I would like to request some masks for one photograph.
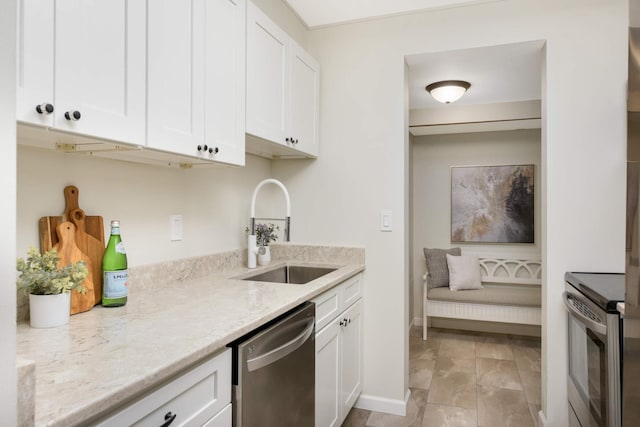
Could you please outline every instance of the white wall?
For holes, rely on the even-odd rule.
[[[18,254],[24,254],[30,245],[39,247],[38,223],[39,217],[61,215],[65,208],[63,188],[72,184],[79,188],[79,204],[86,214],[103,216],[105,224],[105,239],[108,239],[110,219],[119,219],[130,266],[135,266],[207,254],[246,247],[245,227],[249,224],[250,201],[255,186],[263,179],[272,177],[270,161],[248,154],[246,168],[221,166],[204,169],[183,170],[123,162],[19,146],[18,152],[18,217],[17,222]],[[183,241],[170,242],[169,217],[173,214],[181,214],[183,218]],[[258,215],[271,205],[265,193],[259,198],[263,203],[256,205]]]
[[[409,287],[405,235],[405,171],[404,55],[546,39],[543,93],[542,174],[547,173],[541,184],[542,232],[547,234],[546,247],[541,248],[545,265],[543,348],[543,407],[550,426],[566,426],[566,318],[561,301],[564,271],[573,270],[623,271],[624,224],[625,103],[627,3],[622,0],[514,0],[415,14],[314,30],[309,33],[309,50],[321,63],[321,143],[319,160],[309,165],[303,162],[277,162],[273,171],[291,182],[292,198],[298,205],[296,213],[306,228],[300,232],[304,241],[322,243],[364,243],[367,252],[364,360],[364,395],[401,403],[408,386],[404,373],[408,357],[403,341],[407,332],[404,293]],[[388,208],[394,211],[394,232],[379,232],[379,210]]]
[[[3,225],[0,229],[0,307],[0,382],[0,412],[2,416],[2,423],[6,425],[17,425],[16,353],[16,296],[15,285],[16,275],[15,264],[16,252],[15,248],[16,234],[14,226],[16,217],[16,188],[15,183],[16,159],[15,101],[16,83],[15,76],[16,64],[15,60],[16,40],[16,0],[0,0],[0,68],[0,167],[2,182],[2,192],[3,208],[0,212],[0,221]]]
[[[541,135],[540,130],[521,130],[517,131],[472,133],[414,137],[412,157],[413,177],[413,213],[412,232],[414,245],[412,249],[413,265],[413,310],[416,318],[422,318],[422,276],[425,271],[425,261],[422,248],[446,248],[459,245],[465,253],[506,255],[534,259],[540,257],[541,227],[540,215],[541,211],[540,194],[540,155]],[[483,244],[452,244],[450,236],[451,202],[450,174],[451,166],[480,165],[516,165],[519,164],[534,164],[535,194],[535,204],[534,221],[535,233],[533,245]]]

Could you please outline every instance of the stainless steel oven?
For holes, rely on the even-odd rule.
[[[589,298],[594,291],[587,285],[595,280],[605,283],[610,276],[616,279],[610,282],[620,287],[619,283],[624,284],[624,275],[598,275],[593,280],[593,274],[567,273],[567,281],[563,295],[564,304],[568,312],[568,391],[571,426],[592,427],[621,427],[621,382],[620,315],[615,309],[607,310],[607,304],[600,304],[597,298]]]

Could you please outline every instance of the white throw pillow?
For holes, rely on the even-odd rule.
[[[462,290],[479,289],[483,288],[481,281],[481,275],[478,257],[469,255],[453,256],[446,253],[446,257],[449,271],[449,286],[452,291]]]

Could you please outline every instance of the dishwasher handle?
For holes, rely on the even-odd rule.
[[[589,308],[589,304],[580,298],[564,290],[563,295],[563,302],[568,312],[588,328],[597,333],[602,335],[606,335],[607,331],[606,325],[598,321],[596,315]],[[595,317],[595,319],[590,317],[582,310],[576,306],[576,303],[572,302],[572,300],[583,306],[588,313]]]
[[[310,337],[314,329],[315,319],[311,318],[304,320],[305,326],[303,331],[291,340],[265,353],[247,360],[247,368],[249,372],[254,371],[273,363],[285,357],[303,345]]]

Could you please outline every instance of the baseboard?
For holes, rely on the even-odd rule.
[[[543,411],[541,409],[538,413],[538,418],[542,427],[546,427],[547,425],[546,417]]]
[[[541,327],[538,325],[530,325],[507,323],[500,322],[480,321],[448,318],[430,317],[431,327],[482,332],[508,334],[541,337]]]
[[[401,416],[406,416],[407,411],[407,407],[411,392],[407,390],[404,401],[379,397],[377,396],[361,394],[355,403],[354,407],[361,409],[384,413]]]

